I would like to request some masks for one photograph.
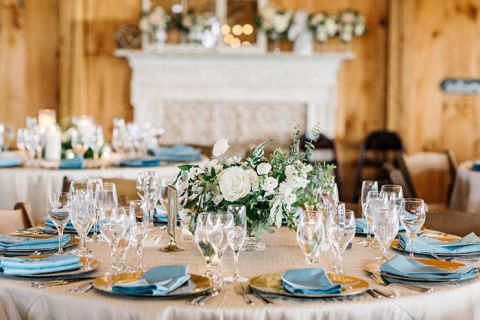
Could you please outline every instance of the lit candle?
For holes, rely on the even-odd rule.
[[[45,137],[45,159],[50,160],[61,160],[61,131],[58,125],[54,124],[49,126],[46,132]]]
[[[40,109],[38,113],[38,125],[46,129],[50,127],[52,125],[56,124],[56,111],[52,109]]]

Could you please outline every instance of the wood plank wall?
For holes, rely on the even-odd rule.
[[[439,82],[446,76],[479,77],[480,0],[305,0],[276,0],[280,6],[311,11],[337,12],[350,7],[358,10],[367,17],[368,34],[351,45],[357,59],[342,65],[339,78],[340,88],[338,93],[337,134],[346,178],[347,194],[351,191],[351,179],[360,141],[373,129],[384,128],[399,131],[406,143],[408,151],[453,149],[459,161],[480,156],[480,96],[443,95],[439,89]],[[61,116],[90,113],[109,130],[113,116],[131,118],[132,112],[129,102],[130,71],[126,61],[113,57],[114,45],[114,31],[123,23],[136,24],[140,14],[140,0],[0,0],[0,121],[6,121],[17,127],[23,125],[24,115],[35,115],[39,107],[57,107]],[[338,43],[330,43],[328,50],[343,49]]]

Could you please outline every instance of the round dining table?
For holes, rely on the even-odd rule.
[[[480,193],[478,192],[480,189],[480,171],[472,170],[473,161],[467,161],[460,164],[457,169],[457,172],[453,190],[451,196],[449,209],[455,211],[460,211],[476,213],[480,213]]]
[[[6,278],[0,280],[0,319],[39,319],[120,320],[145,319],[173,320],[196,319],[200,320],[213,319],[231,320],[252,319],[258,320],[309,319],[390,319],[478,319],[480,312],[480,281],[476,279],[454,284],[432,285],[433,291],[429,293],[420,293],[392,284],[388,289],[396,293],[396,298],[374,298],[365,293],[344,299],[298,299],[270,297],[274,304],[267,304],[256,298],[252,298],[256,305],[247,305],[242,297],[236,293],[232,284],[227,285],[223,292],[203,306],[192,306],[184,300],[172,300],[157,298],[141,298],[107,294],[94,289],[82,294],[69,292],[69,290],[79,285],[79,283],[37,289],[30,286],[31,280]],[[240,253],[239,270],[242,275],[250,277],[265,273],[281,272],[291,268],[302,268],[306,266],[304,256],[296,242],[294,232],[283,227],[274,234],[265,234],[266,249],[262,251]],[[170,253],[161,252],[155,247],[145,249],[143,262],[147,268],[161,265],[188,264],[191,273],[202,274],[205,270],[205,262],[191,239],[178,241],[185,251]],[[359,244],[360,238],[354,238],[352,248],[346,252],[344,264],[345,273],[368,281],[373,288],[379,287],[363,269],[364,265],[380,255],[379,251]],[[105,243],[95,243],[89,242],[89,246],[101,264],[96,274],[101,275],[108,269],[110,261],[109,249]],[[224,258],[224,265],[221,269],[224,275],[231,275],[233,268],[232,255],[229,251]],[[130,255],[129,262],[135,260]]]

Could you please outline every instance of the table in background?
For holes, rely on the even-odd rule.
[[[45,319],[114,320],[157,319],[161,320],[208,319],[236,320],[249,319],[261,320],[292,319],[359,319],[363,320],[376,319],[475,319],[480,313],[480,281],[477,279],[457,284],[435,286],[434,293],[422,294],[399,287],[390,287],[400,295],[394,299],[373,299],[367,293],[347,300],[309,300],[299,301],[274,299],[274,305],[266,305],[255,299],[256,306],[247,306],[241,297],[234,292],[232,285],[227,286],[226,292],[202,307],[189,305],[183,300],[140,299],[131,297],[107,295],[92,290],[84,294],[69,294],[68,290],[80,284],[74,283],[62,286],[39,289],[30,288],[28,280],[16,280],[3,278],[0,282],[0,319],[18,320],[23,319]],[[280,272],[290,268],[305,268],[305,259],[295,240],[295,234],[291,231],[283,228],[272,235],[265,235],[266,248],[265,252],[241,252],[239,267],[241,274],[250,277],[263,273]],[[169,264],[189,264],[191,273],[202,273],[206,270],[204,261],[192,240],[180,242],[186,251],[174,253],[164,253],[152,248],[145,250],[145,267]],[[366,280],[374,285],[362,268],[363,263],[370,261],[381,253],[356,243],[360,240],[356,237],[352,250],[347,251],[345,259],[345,272]],[[96,257],[101,259],[100,273],[105,272],[109,262],[109,251],[105,244],[89,244],[94,251]],[[232,256],[229,249],[224,260],[226,274],[232,273]]]
[[[92,177],[136,179],[138,173],[144,171],[157,171],[164,178],[172,178],[176,176],[178,172],[177,164],[168,164],[157,167],[135,168],[130,168],[114,167],[102,169],[62,170],[54,169],[32,168],[25,167],[0,169],[0,207],[3,209],[12,209],[16,202],[26,202],[31,206],[34,219],[38,220],[46,216],[47,212],[47,198],[49,193],[54,192],[60,192],[62,189],[64,176],[71,180],[76,179],[84,179]]]
[[[471,170],[474,161],[468,161],[462,163],[457,169],[456,179],[450,202],[450,210],[459,211],[463,211],[475,213],[480,213],[480,172]]]

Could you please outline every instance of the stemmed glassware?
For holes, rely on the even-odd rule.
[[[367,221],[367,238],[369,242],[367,246],[372,246],[374,242],[372,237],[373,233],[373,222],[374,212],[383,206],[385,199],[384,194],[380,192],[376,191],[369,191],[366,198],[365,205],[366,206],[362,206],[363,213]]]
[[[208,213],[202,213],[197,216],[196,220],[195,237],[194,237],[196,245],[205,260],[207,269],[203,276],[214,278],[214,274],[211,268],[212,260],[215,255],[215,250],[212,244],[208,238],[209,227],[207,221]]]
[[[86,180],[72,180],[70,184],[69,192],[72,194],[74,194],[79,191],[86,191],[88,188],[88,180],[84,179]]]
[[[329,217],[328,234],[334,250],[335,262],[335,273],[340,276],[343,275],[343,262],[344,254],[348,245],[353,239],[355,235],[355,218],[353,210],[345,210],[345,204],[339,203],[336,210],[331,210],[331,216]]]
[[[225,279],[225,281],[230,282],[241,282],[247,280],[247,279],[239,274],[238,267],[239,252],[244,244],[246,237],[247,222],[246,211],[246,207],[242,205],[229,205],[227,209],[228,214],[232,215],[232,222],[231,227],[227,229],[227,236],[228,242],[233,251],[234,265],[235,270],[233,276]]]
[[[362,244],[367,247],[371,244],[371,231],[370,233],[371,225],[371,219],[368,218],[367,204],[368,196],[369,192],[372,191],[377,192],[378,190],[378,185],[377,181],[368,180],[364,180],[362,183],[361,196],[360,201],[362,210],[362,214],[365,219],[366,218],[368,231],[366,240],[360,242],[358,243]]]
[[[223,287],[223,280],[222,276],[221,271],[223,264],[223,257],[226,250],[229,245],[228,238],[228,230],[232,227],[233,223],[233,218],[230,212],[212,212],[207,215],[207,225],[208,227],[207,238],[212,245],[215,251],[216,256],[218,260],[219,272],[217,276],[218,284]]]
[[[58,248],[56,255],[62,255],[63,253],[62,241],[64,229],[70,218],[71,206],[71,198],[69,193],[62,192],[64,193],[51,193],[48,197],[48,215],[56,227],[58,233],[58,237],[59,241]]]
[[[420,230],[424,223],[426,218],[426,210],[424,201],[422,199],[414,198],[404,198],[404,207],[399,214],[399,218],[401,223],[407,232],[409,238],[410,256],[412,258],[414,258],[414,252],[413,248],[414,244],[414,239],[416,235]]]
[[[373,211],[373,231],[375,236],[379,243],[382,250],[382,256],[376,259],[380,262],[384,262],[388,259],[388,255],[387,250],[391,243],[395,238],[398,232],[399,228],[399,221],[396,207],[393,203],[389,202],[383,202],[383,205]]]
[[[72,194],[71,217],[70,218],[74,227],[78,234],[80,239],[80,248],[74,253],[80,256],[88,257],[92,257],[92,252],[86,248],[86,239],[89,232],[95,222],[95,212],[92,200],[90,191],[78,191],[74,194]]]
[[[300,247],[306,258],[307,264],[310,269],[313,265],[314,259],[318,252],[321,244],[324,233],[324,227],[321,213],[316,211],[309,211],[301,213],[297,226],[297,233],[296,231],[297,242]]]
[[[145,201],[139,200],[134,200],[129,202],[130,207],[129,208],[131,212],[129,213],[133,216],[138,220],[135,224],[134,229],[136,248],[136,259],[135,271],[141,272],[145,270],[142,263],[143,257],[143,253],[144,243],[147,237],[149,229],[149,218],[148,207]]]
[[[98,226],[99,214],[100,208],[102,204],[103,180],[100,178],[89,178],[87,181],[87,189],[91,196],[93,205],[93,209],[95,212],[95,222],[93,226],[93,234],[92,239],[97,243],[99,238],[98,235]]]
[[[397,210],[397,214],[400,212],[402,204],[403,198],[403,191],[402,186],[398,185],[384,185],[381,187],[381,191],[385,193],[387,197],[387,201],[393,202],[394,205],[396,210]]]
[[[118,206],[118,197],[116,189],[116,185],[114,183],[104,182],[102,187],[101,198],[99,198],[100,203],[99,205],[103,207],[113,207]]]
[[[141,199],[145,201],[148,205],[149,217],[149,224],[153,229],[153,218],[155,207],[159,199],[159,195],[161,191],[160,184],[160,178],[158,172],[148,171],[143,173],[142,178],[137,179],[137,190],[139,190],[139,180],[141,181]]]

